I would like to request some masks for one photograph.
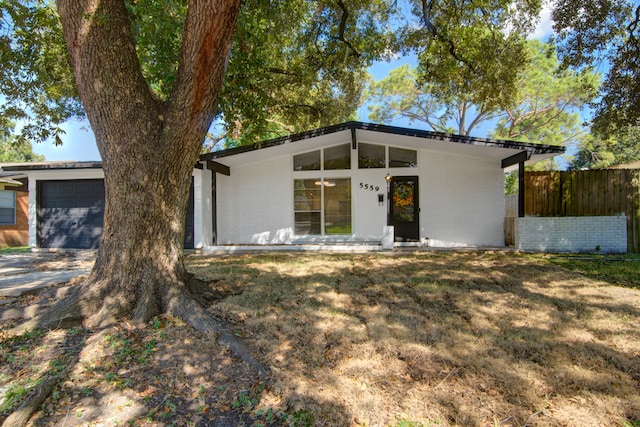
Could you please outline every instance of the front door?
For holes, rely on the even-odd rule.
[[[389,197],[390,203],[388,218],[388,225],[394,226],[394,233],[395,241],[419,241],[419,223],[418,176],[405,176],[403,177],[392,177],[390,184],[390,193]]]

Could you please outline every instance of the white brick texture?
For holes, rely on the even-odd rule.
[[[626,216],[594,216],[592,217],[534,217],[516,218],[515,231],[515,247],[520,250],[527,251],[554,252],[591,252],[598,251],[606,253],[627,253],[627,221]]]

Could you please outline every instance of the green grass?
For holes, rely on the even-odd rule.
[[[16,406],[21,403],[24,398],[28,393],[31,387],[26,387],[22,384],[13,384],[6,390],[2,404],[0,407],[0,411],[4,412],[12,410]]]
[[[618,255],[595,255],[576,254],[550,257],[550,261],[555,264],[597,280],[606,282],[617,285],[634,288],[640,288],[640,255],[636,254]]]
[[[401,418],[403,419],[400,419],[396,422],[395,427],[423,427],[425,426],[421,422],[413,421],[409,419]]]
[[[23,253],[27,253],[31,251],[31,247],[27,246],[20,246],[18,247],[0,247],[0,255],[11,254]]]

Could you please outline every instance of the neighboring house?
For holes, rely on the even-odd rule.
[[[354,122],[349,122],[247,146],[229,149],[202,155],[193,172],[192,196],[188,206],[185,247],[249,244],[264,245],[281,244],[381,242],[387,225],[393,226],[396,241],[428,243],[433,246],[504,246],[504,170],[543,160],[565,152],[563,147],[558,147],[443,134],[419,130]],[[27,174],[30,191],[29,244],[34,247],[96,247],[99,241],[104,203],[103,174],[100,162],[67,162],[5,166],[4,171]]]
[[[28,181],[25,177],[17,179],[0,175],[0,247],[5,247],[26,246],[28,242],[29,225],[28,218]]]

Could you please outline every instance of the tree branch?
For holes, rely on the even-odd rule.
[[[635,34],[635,33],[638,28],[639,23],[640,25],[640,5],[638,5],[635,10],[635,15],[634,19],[630,22],[627,28],[628,28],[629,34],[629,39],[630,43],[637,47],[638,45],[638,40]]]
[[[292,126],[280,121],[273,119],[266,119],[266,122],[275,124],[282,127],[283,128],[288,132],[293,133],[295,132],[295,128]]]
[[[466,118],[467,106],[466,102],[462,102],[458,104],[458,116],[456,120],[458,123],[458,130],[459,134],[464,135],[468,135],[465,128],[465,122]]]
[[[180,118],[183,111],[190,111],[188,126],[198,129],[205,136],[217,107],[217,99],[224,75],[240,6],[240,0],[190,0],[184,27],[184,33],[180,55],[179,67],[173,89],[169,100],[171,104],[169,117],[173,111]]]
[[[346,6],[342,0],[338,0],[337,4],[342,11],[341,21],[339,27],[339,32],[338,39],[346,44],[348,48],[352,51],[353,55],[359,58],[361,54],[357,49],[350,41],[346,39],[345,34],[347,21],[349,14],[349,12]]]
[[[481,122],[492,119],[499,116],[499,114],[492,114],[491,111],[487,112],[482,105],[479,111],[474,118],[471,123],[467,128],[467,135],[469,135],[474,128]]]
[[[279,68],[271,67],[266,70],[271,73],[276,74],[294,77],[298,77],[299,74],[283,69]]]
[[[438,39],[447,44],[449,48],[449,54],[455,59],[461,62],[470,69],[473,73],[477,73],[475,66],[467,60],[458,54],[455,44],[451,39],[441,33],[433,23],[432,18],[433,9],[435,0],[421,0],[423,15],[423,21],[428,31],[434,39]]]
[[[115,133],[118,126],[126,127],[135,120],[144,121],[145,117],[139,111],[152,111],[158,108],[158,101],[150,89],[143,76],[138,58],[128,15],[122,0],[104,0],[99,2],[87,0],[57,0],[57,10],[62,24],[78,90],[87,115],[96,134]],[[125,137],[115,137],[121,141],[126,141]],[[110,107],[118,104],[118,108]],[[132,92],[138,96],[132,97]]]

